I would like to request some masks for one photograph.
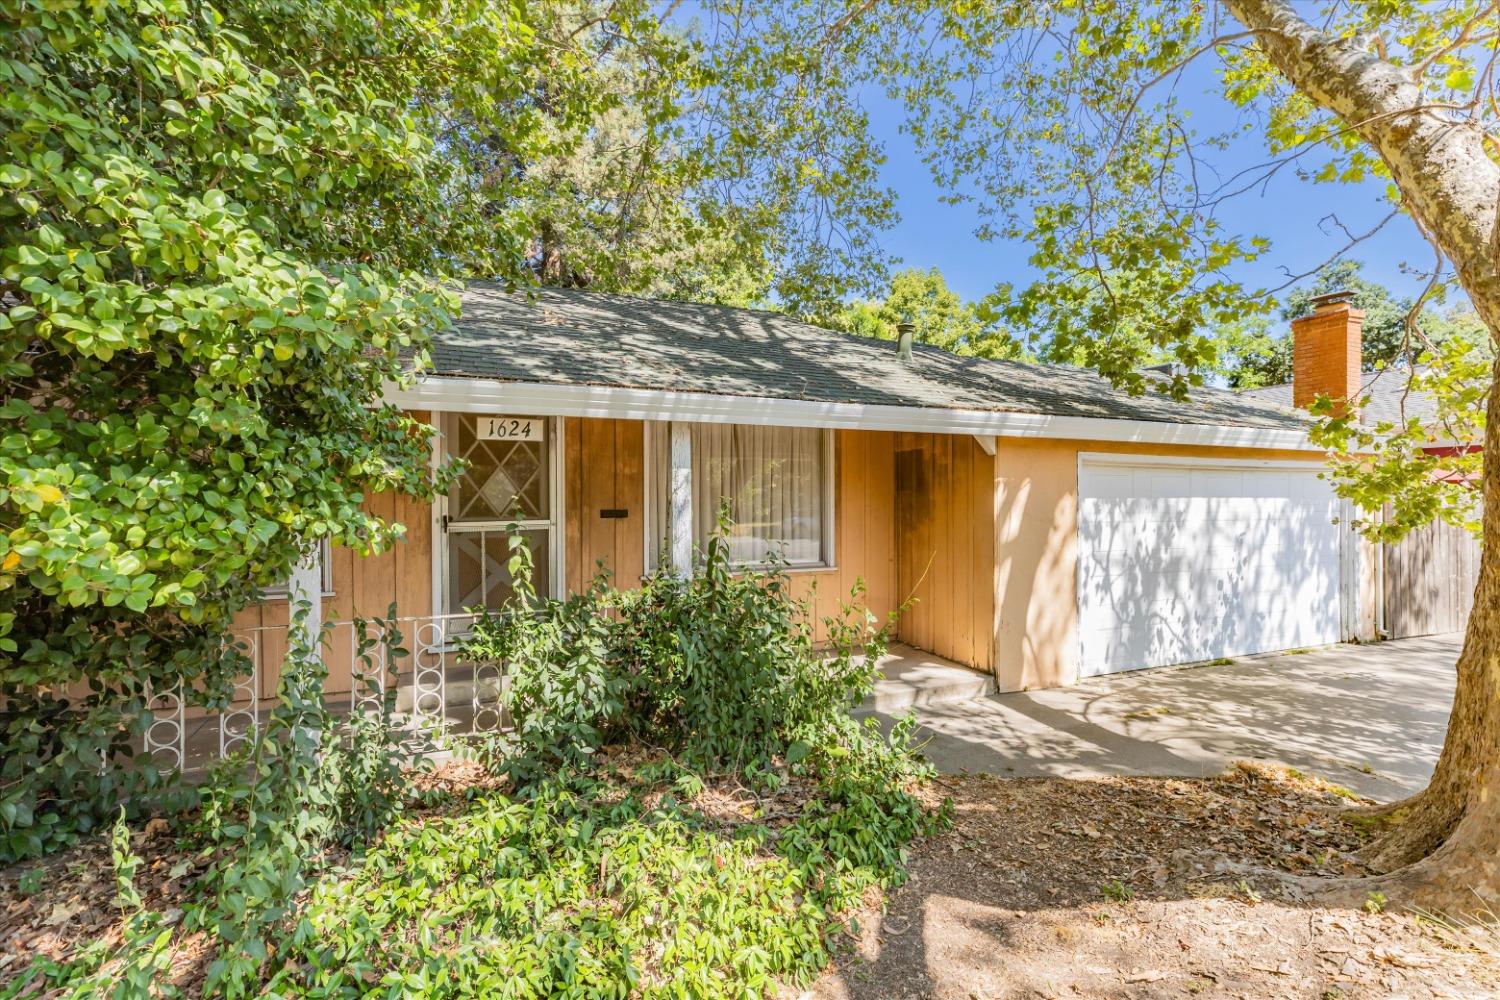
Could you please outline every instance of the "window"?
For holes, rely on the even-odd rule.
[[[746,566],[763,564],[778,556],[795,568],[832,566],[832,438],[830,432],[814,428],[786,428],[751,425],[691,424],[689,430],[691,452],[692,528],[695,549],[701,552],[714,528],[721,505],[727,506],[730,522],[728,540],[731,562]],[[658,423],[652,428],[652,470],[654,494],[650,520],[651,556],[660,553],[669,528],[670,431],[667,423]]]
[[[554,595],[556,547],[558,543],[556,504],[559,485],[554,480],[558,439],[556,422],[549,418],[450,414],[445,427],[448,453],[468,463],[444,501],[442,556],[445,612],[458,613],[474,608],[499,609],[513,594],[513,581],[509,569],[508,527],[515,525],[532,555],[534,588],[540,596]]]
[[[322,596],[331,596],[333,592],[331,549],[329,542],[325,539],[320,544],[318,556],[320,569]],[[260,599],[266,601],[287,599],[290,591],[290,577],[288,580],[261,590]]]

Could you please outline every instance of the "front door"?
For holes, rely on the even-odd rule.
[[[561,504],[559,476],[561,439],[557,418],[502,414],[449,414],[444,425],[447,453],[467,464],[443,502],[442,541],[444,612],[455,614],[477,609],[494,610],[505,604],[515,592],[509,566],[509,535],[519,534],[532,555],[534,589],[540,596],[560,596],[559,528]]]

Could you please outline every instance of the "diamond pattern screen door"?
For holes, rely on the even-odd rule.
[[[535,592],[542,596],[560,596],[558,566],[560,486],[556,479],[561,464],[557,454],[560,443],[557,422],[553,418],[450,414],[445,427],[448,455],[465,460],[466,467],[448,494],[443,518],[445,609],[448,613],[499,608],[514,594],[509,569],[508,528],[514,525],[532,553]]]

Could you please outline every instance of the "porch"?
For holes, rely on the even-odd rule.
[[[327,630],[324,646],[329,701],[343,711],[371,710],[393,687],[396,713],[413,738],[439,745],[451,736],[504,725],[505,679],[496,668],[459,662],[454,644],[481,611],[504,608],[514,595],[510,540],[518,532],[530,560],[534,591],[559,600],[584,589],[602,569],[615,587],[630,588],[660,564],[690,573],[726,499],[732,508],[731,558],[746,567],[784,559],[789,594],[802,604],[816,640],[822,641],[825,622],[868,613],[880,622],[902,609],[869,711],[891,712],[990,693],[996,646],[994,443],[967,435],[553,415],[505,416],[475,408],[417,412],[437,429],[433,462],[459,457],[467,464],[448,494],[429,504],[385,493],[366,499],[371,514],[406,525],[405,538],[380,555],[362,556],[336,545],[299,570],[288,591],[321,597],[312,602]],[[157,697],[144,748],[168,765],[193,771],[245,744],[264,723],[275,698],[290,620],[287,594],[274,593],[237,617],[231,636],[253,664],[224,713],[192,712],[176,692]],[[360,638],[360,629],[388,620],[395,635]]]
[[[974,700],[995,693],[996,687],[993,675],[975,670],[957,662],[902,643],[893,643],[877,663],[880,674],[874,690],[856,710],[856,714],[900,714],[907,710]]]

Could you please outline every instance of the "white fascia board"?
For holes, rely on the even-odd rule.
[[[1064,416],[872,404],[845,403],[600,386],[529,383],[465,377],[425,376],[409,387],[388,386],[385,400],[406,409],[466,412],[512,412],[532,415],[816,427],[1124,442],[1322,451],[1298,430]]]
[[[1196,456],[1178,456],[1112,452],[1092,452],[1082,451],[1078,456],[1080,470],[1084,466],[1138,467],[1210,469],[1279,470],[1322,473],[1324,466],[1312,460],[1317,456],[1311,456],[1307,459],[1256,459]]]

